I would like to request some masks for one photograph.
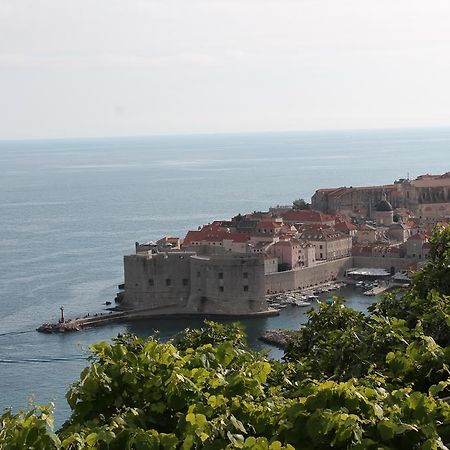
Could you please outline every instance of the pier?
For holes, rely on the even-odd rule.
[[[77,331],[87,328],[121,322],[126,318],[126,312],[114,312],[112,311],[108,314],[99,313],[92,316],[86,316],[82,318],[64,320],[64,318],[57,323],[46,323],[37,328],[37,331],[47,333],[57,333]]]
[[[120,311],[111,311],[108,313],[99,313],[79,318],[65,320],[63,314],[58,323],[46,323],[37,328],[37,331],[45,333],[59,333],[80,331],[86,328],[91,328],[116,323],[147,319],[172,318],[191,318],[200,317],[206,319],[213,319],[217,318],[228,319],[251,318],[260,317],[270,317],[279,315],[279,311],[275,309],[270,308],[264,311],[242,314],[205,314],[194,311],[188,311],[180,313],[178,309],[167,307],[166,308]]]

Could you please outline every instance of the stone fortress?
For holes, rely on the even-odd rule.
[[[166,314],[183,312],[210,315],[236,315],[240,316],[262,314],[267,310],[264,287],[264,259],[257,255],[244,255],[234,254],[226,255],[216,254],[204,255],[193,252],[171,251],[162,252],[155,249],[145,253],[139,252],[135,255],[125,256],[125,295],[121,306],[125,308],[138,309],[153,309],[160,314]]]
[[[343,275],[348,269],[360,267],[383,268],[393,273],[412,270],[425,261],[429,250],[428,236],[436,224],[450,222],[450,172],[439,176],[423,175],[414,180],[400,180],[391,185],[351,188],[320,189],[313,195],[310,209],[296,210],[291,207],[274,207],[267,211],[235,216],[231,220],[217,221],[188,232],[185,238],[165,237],[156,242],[136,243],[136,253],[124,257],[124,292],[120,293],[120,309],[145,311],[146,315],[167,316],[180,314],[184,315],[261,316],[275,314],[268,308],[265,296],[269,294],[307,288],[327,282]]]
[[[312,197],[311,204],[312,209],[328,213],[359,214],[363,217],[372,217],[376,205],[382,200],[384,195],[393,208],[404,208],[411,211],[415,217],[423,217],[434,218],[446,217],[450,215],[450,171],[442,175],[422,175],[413,180],[401,179],[392,184],[366,187],[346,187],[318,189]]]

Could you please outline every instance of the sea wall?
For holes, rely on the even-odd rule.
[[[411,265],[421,260],[414,258],[387,257],[356,256],[353,256],[353,267],[366,268],[381,268],[386,270],[395,272],[407,269]]]
[[[214,254],[198,256],[193,252],[186,252],[148,253],[126,256],[124,260],[125,289],[120,308],[126,310],[149,309],[153,310],[170,309],[175,313],[238,315],[259,314],[268,310],[265,299],[264,280],[264,259],[259,255],[233,254]]]
[[[280,292],[306,288],[312,286],[324,283],[336,278],[338,276],[343,274],[346,269],[353,267],[353,257],[348,257],[332,261],[324,262],[312,267],[301,268],[288,271],[269,274],[265,276],[265,286],[266,292]]]
[[[190,256],[195,253],[179,252],[150,255],[130,255],[124,257],[125,294],[120,306],[124,309],[157,308],[165,306],[185,306],[190,294]]]
[[[258,255],[225,255],[195,256],[191,257],[191,293],[188,304],[188,309],[204,314],[243,314],[260,312],[267,310],[267,304],[265,300],[264,281],[264,259]]]

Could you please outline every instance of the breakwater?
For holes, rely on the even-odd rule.
[[[37,331],[47,333],[59,333],[79,331],[83,329],[124,322],[146,319],[172,318],[176,319],[183,318],[224,319],[260,318],[267,317],[271,317],[279,315],[279,311],[271,308],[260,312],[241,314],[205,314],[191,311],[181,312],[177,309],[173,308],[164,308],[163,311],[159,310],[140,310],[118,311],[112,311],[108,314],[99,313],[92,316],[86,316],[81,318],[71,319],[56,323],[45,323],[36,329]]]

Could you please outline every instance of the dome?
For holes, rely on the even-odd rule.
[[[379,212],[389,212],[393,211],[392,205],[386,200],[381,200],[377,205],[376,207],[376,211]]]

